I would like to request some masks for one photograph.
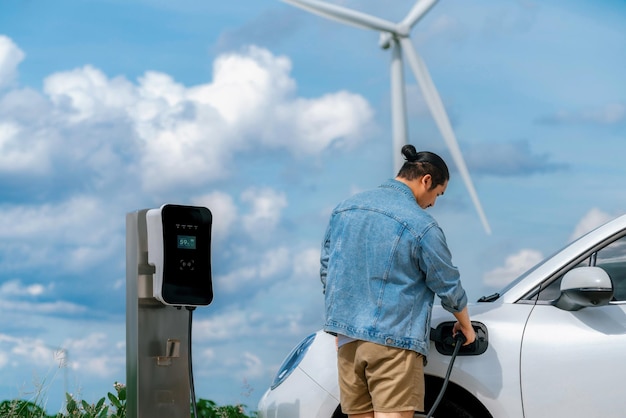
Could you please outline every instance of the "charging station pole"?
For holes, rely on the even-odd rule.
[[[126,214],[126,340],[127,418],[191,418],[191,405],[196,406],[195,399],[191,399],[191,338],[192,311],[197,307],[209,305],[213,299],[211,267],[211,239],[212,215],[209,208],[166,204],[157,209],[146,209]]]
[[[189,341],[189,311],[180,307],[168,306],[153,298],[153,275],[156,269],[148,263],[148,250],[146,220],[147,209],[127,214],[126,219],[126,358],[127,418],[190,418],[190,395],[188,345]]]

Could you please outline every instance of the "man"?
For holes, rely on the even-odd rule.
[[[424,411],[424,383],[423,364],[429,348],[430,317],[435,293],[441,300],[442,306],[456,317],[453,333],[462,332],[470,345],[475,339],[467,308],[467,296],[460,282],[458,270],[453,265],[443,232],[425,209],[434,205],[437,198],[444,194],[450,176],[444,161],[434,153],[416,151],[412,145],[406,145],[401,149],[406,161],[396,177],[375,189],[355,195],[341,203],[333,210],[322,246],[320,275],[324,287],[326,314],[324,330],[337,336],[339,382],[342,411],[351,418],[412,418],[414,411]]]

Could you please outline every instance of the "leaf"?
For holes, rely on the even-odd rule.
[[[122,401],[124,401],[126,400],[127,390],[125,385],[118,390],[118,399]]]
[[[70,394],[66,394],[66,399],[67,403],[66,407],[67,411],[70,415],[74,413],[78,409],[77,406],[76,402]]]
[[[105,400],[104,396],[103,398],[100,399],[96,405],[95,409],[98,410],[100,410],[104,404]]]
[[[84,400],[82,400],[81,403],[84,410],[86,412],[90,410],[90,406],[88,402]]]
[[[118,409],[122,407],[122,404],[115,395],[109,392],[107,395],[108,395],[108,398],[112,405],[113,405]]]
[[[105,406],[98,415],[98,418],[106,418],[108,414],[108,406]],[[102,398],[103,400],[105,399],[103,398]]]

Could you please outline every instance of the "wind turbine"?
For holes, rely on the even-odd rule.
[[[398,150],[408,142],[407,112],[406,107],[403,52],[422,92],[424,99],[449,150],[468,191],[487,234],[492,232],[479,200],[441,99],[424,62],[417,53],[409,37],[412,27],[433,7],[437,0],[418,0],[403,20],[397,24],[368,14],[318,0],[281,0],[321,16],[362,28],[381,32],[379,44],[382,49],[392,48],[391,71],[391,97],[394,169],[399,170],[403,162]]]

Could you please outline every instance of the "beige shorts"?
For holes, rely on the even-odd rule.
[[[382,412],[423,411],[425,388],[424,379],[423,356],[413,351],[358,340],[346,344],[340,347],[338,353],[338,368],[341,406],[343,414],[359,414],[373,411]]]

